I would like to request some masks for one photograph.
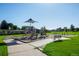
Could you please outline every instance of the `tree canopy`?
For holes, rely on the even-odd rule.
[[[8,24],[4,19],[1,23],[1,29],[8,29]]]
[[[6,22],[8,21],[4,20],[1,22],[0,29],[11,30],[16,30],[20,28],[16,26],[18,25],[14,25],[13,23],[8,23]]]

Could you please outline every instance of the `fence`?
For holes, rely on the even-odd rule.
[[[0,35],[5,35],[16,34],[24,34],[24,30],[0,30]]]

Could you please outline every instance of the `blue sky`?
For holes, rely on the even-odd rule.
[[[37,3],[38,4],[30,3],[28,4],[29,3],[24,4],[0,4],[0,23],[2,20],[6,20],[8,22],[14,23],[16,25],[20,27],[26,25],[30,25],[23,22],[27,20],[30,18],[31,18],[36,21],[37,21],[39,22],[32,25],[36,27],[36,28],[40,28],[44,26],[48,29],[54,29],[58,27],[66,27],[64,26],[70,27],[71,24],[76,25],[74,26],[79,27],[79,4],[65,4],[67,3],[63,4],[57,4],[51,3],[53,4],[49,3],[50,4],[42,3],[44,4],[40,3],[39,4]]]

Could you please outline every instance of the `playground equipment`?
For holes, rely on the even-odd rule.
[[[37,34],[37,29],[33,27],[35,26],[32,26],[32,24],[38,21],[35,21],[30,18],[31,19],[29,19],[26,21],[25,22],[30,24],[28,29],[26,31],[25,29],[25,34],[29,34],[29,36],[30,34],[29,39],[33,40],[37,39],[41,38],[40,39],[44,38],[45,40],[46,36],[45,28],[41,28],[40,32],[38,33]]]

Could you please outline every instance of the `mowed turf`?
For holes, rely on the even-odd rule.
[[[64,34],[71,35],[79,35],[79,32],[74,32],[68,31],[70,32],[49,32],[46,34],[59,34],[66,35]]]
[[[17,34],[19,35],[16,34],[14,35],[1,35],[0,38],[0,56],[7,56],[8,54],[8,50],[7,46],[3,41],[5,37],[11,37],[12,36],[16,37],[27,36],[24,34]]]
[[[79,36],[70,38],[72,40],[66,40],[59,42],[52,42],[48,44],[44,47],[43,52],[49,56],[79,56]]]
[[[3,42],[4,36],[0,36],[0,56],[7,56],[8,54],[7,45]]]

